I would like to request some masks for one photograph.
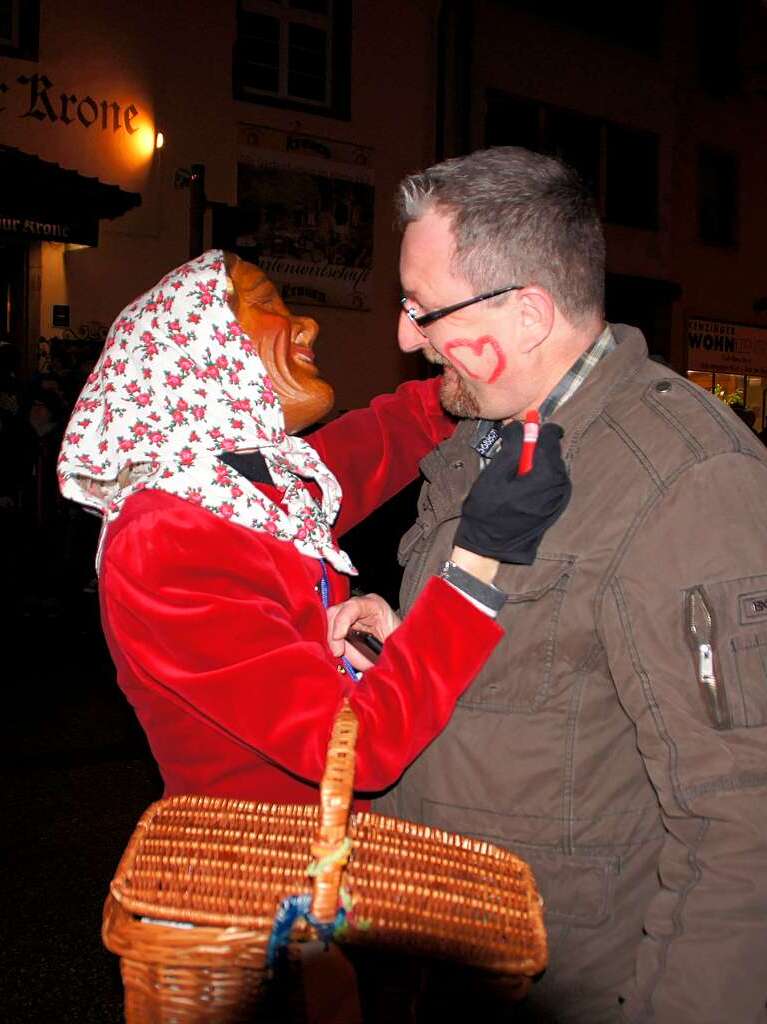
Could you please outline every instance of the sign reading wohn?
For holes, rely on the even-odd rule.
[[[687,369],[741,375],[767,376],[767,328],[690,317],[687,323]]]

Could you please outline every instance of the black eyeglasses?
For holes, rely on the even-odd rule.
[[[428,337],[423,329],[440,319],[473,304],[504,294],[513,290],[519,290],[525,286],[511,285],[483,293],[457,303],[429,312],[419,313],[417,307],[412,305],[406,305],[409,301],[407,297],[401,298],[401,304],[403,311],[422,336]]]

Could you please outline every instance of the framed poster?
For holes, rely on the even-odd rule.
[[[228,211],[228,245],[243,258],[258,264],[280,289],[283,298],[291,305],[323,306],[367,310],[371,308],[370,276],[373,264],[374,194],[371,149],[269,128],[240,124],[238,142],[237,209]]]

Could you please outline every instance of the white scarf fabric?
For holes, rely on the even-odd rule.
[[[337,516],[341,497],[340,484],[307,442],[286,434],[281,405],[254,343],[245,333],[229,307],[223,252],[213,249],[166,275],[155,287],[128,306],[113,323],[101,355],[74,408],[57,462],[62,495],[97,510],[103,517],[102,541],[107,524],[118,516],[128,496],[144,489],[158,489],[203,507],[221,518],[292,543],[303,555],[326,560],[341,572],[356,573],[348,557],[336,544],[329,529]],[[275,485],[284,490],[284,510],[218,458],[219,453],[255,449],[263,455]],[[315,502],[301,478],[315,480],[322,492],[321,507]],[[118,478],[126,469],[133,469],[129,483],[121,487]]]

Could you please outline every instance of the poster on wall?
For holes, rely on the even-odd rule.
[[[767,377],[767,328],[692,317],[687,320],[687,343],[688,369],[711,372]]]
[[[229,244],[241,257],[259,265],[276,285],[288,304],[369,310],[371,306],[371,275],[373,258],[374,192],[371,149],[268,128],[240,124],[238,142],[237,209],[227,212]]]

